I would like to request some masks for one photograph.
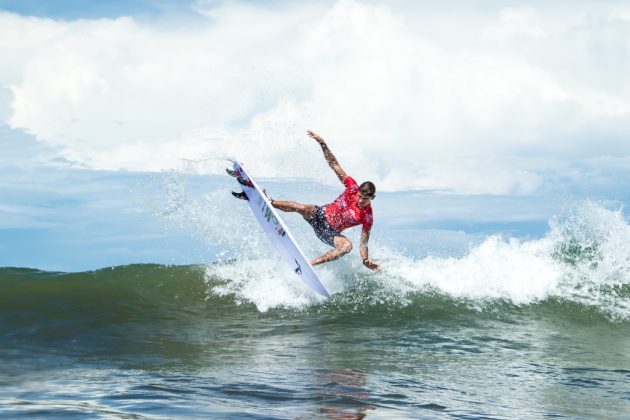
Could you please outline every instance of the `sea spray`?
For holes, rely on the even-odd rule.
[[[254,303],[260,312],[265,312],[271,308],[281,307],[296,309],[303,308],[321,302],[322,298],[309,288],[279,259],[252,259],[237,261],[232,263],[211,265],[207,267],[206,276],[209,278],[230,279],[226,282],[212,287],[212,292],[220,296],[234,296],[235,302],[239,304],[246,302]]]
[[[335,296],[331,302],[324,302],[308,290],[277,256],[245,206],[230,197],[229,190],[235,187],[231,179],[212,191],[190,193],[188,183],[177,173],[166,173],[165,180],[164,216],[199,239],[219,249],[216,259],[219,264],[208,264],[205,277],[222,280],[217,283],[209,282],[208,294],[231,298],[238,303],[252,302],[261,313],[274,308],[302,310],[321,305],[379,305],[384,302],[395,307],[413,305],[430,294],[482,311],[496,304],[526,306],[551,300],[575,304],[603,315],[612,320],[630,320],[630,228],[621,209],[590,201],[583,202],[550,219],[548,232],[538,238],[516,238],[503,233],[492,234],[478,241],[465,253],[456,257],[437,253],[420,259],[411,249],[406,254],[378,243],[378,231],[370,242],[370,254],[382,264],[383,270],[379,273],[370,272],[361,265],[355,251],[342,259],[316,268],[322,280]],[[285,220],[307,256],[317,256],[328,249],[315,239],[307,224],[297,214],[285,214]],[[349,230],[349,236],[356,242],[359,236]],[[414,235],[423,233],[416,229]]]
[[[630,226],[624,218],[621,209],[608,209],[594,202],[588,201],[573,209],[564,216],[552,219],[550,223],[551,229],[549,236],[554,244],[553,255],[555,259],[563,263],[563,276],[558,297],[594,307],[613,318],[630,319]]]
[[[383,267],[380,273],[368,272],[350,256],[338,261],[317,268],[323,280],[337,296],[332,301],[348,301],[343,296],[350,293],[358,293],[364,296],[363,306],[389,302],[396,306],[413,304],[423,294],[438,294],[480,311],[499,302],[519,306],[535,304],[551,299],[562,302],[575,303],[595,310],[611,319],[630,320],[630,265],[628,249],[630,242],[630,229],[620,210],[612,210],[588,201],[564,215],[550,220],[550,231],[543,238],[524,240],[492,234],[462,257],[428,257],[416,259],[384,247],[374,248]],[[208,265],[207,275],[229,279],[225,285],[213,289],[213,293],[234,295],[237,300],[254,303],[261,312],[278,307],[298,309],[322,303],[277,259],[243,255],[231,265]],[[357,288],[365,287],[367,283],[373,296],[363,295]]]

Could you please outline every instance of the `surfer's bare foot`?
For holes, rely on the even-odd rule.
[[[244,192],[237,192],[231,191],[232,195],[236,198],[244,200],[248,200],[248,198]]]

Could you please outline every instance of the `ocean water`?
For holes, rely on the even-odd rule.
[[[1,418],[330,418],[334,419],[387,418],[628,418],[630,414],[630,228],[622,212],[588,202],[562,217],[550,219],[548,232],[538,238],[518,239],[503,235],[488,235],[460,255],[418,256],[383,246],[377,251],[384,270],[374,274],[361,268],[359,259],[349,257],[317,269],[334,298],[326,301],[307,288],[266,248],[263,236],[244,221],[239,235],[249,240],[241,244],[222,228],[195,220],[201,233],[233,250],[207,264],[180,266],[138,264],[78,273],[53,272],[9,267],[0,269],[0,414]]]

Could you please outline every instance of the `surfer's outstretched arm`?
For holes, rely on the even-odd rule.
[[[328,147],[326,143],[323,138],[316,133],[310,130],[307,131],[309,136],[316,140],[320,145],[323,151],[325,159],[329,165],[333,170],[342,183],[345,185],[345,180],[347,176],[346,172],[342,169],[338,162],[336,158]]]
[[[361,235],[361,240],[359,252],[365,266],[370,269],[378,271],[380,269],[380,265],[376,263],[369,259],[368,243],[370,234],[371,233],[363,228]]]

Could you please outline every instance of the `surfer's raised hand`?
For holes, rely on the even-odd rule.
[[[380,271],[380,265],[376,263],[369,259],[365,259],[363,262],[364,266],[374,271]]]
[[[325,158],[330,167],[331,167],[341,182],[341,183],[345,185],[345,180],[347,177],[347,175],[343,169],[342,169],[337,160],[322,137],[318,135],[318,134],[311,130],[307,130],[307,134],[312,138],[318,142],[322,149]]]
[[[307,130],[307,134],[312,138],[316,140],[320,145],[324,145],[325,143],[324,139],[312,130]]]

